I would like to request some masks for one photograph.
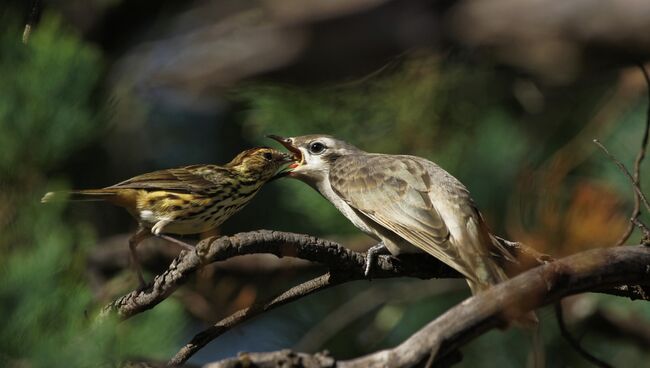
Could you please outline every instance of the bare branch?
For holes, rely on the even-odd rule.
[[[650,214],[650,204],[629,170],[613,155],[609,151],[599,140],[595,139],[593,141],[608,157],[613,162],[617,165],[619,169],[631,182],[636,195],[638,195],[645,207]]]
[[[174,260],[166,271],[155,278],[153,282],[144,289],[134,291],[116,300],[103,308],[100,318],[115,313],[121,318],[125,319],[152,308],[170,295],[197,270],[210,263],[224,260],[241,255],[260,253],[274,254],[279,257],[289,256],[326,264],[331,271],[327,274],[294,287],[286,292],[237,312],[198,334],[176,354],[172,361],[174,365],[183,362],[208,343],[234,326],[263,312],[272,309],[334,285],[364,278],[363,274],[365,259],[363,254],[349,250],[336,243],[306,235],[265,230],[261,230],[217,238],[208,238],[198,243],[194,252],[184,251]],[[432,257],[419,255],[405,255],[398,258],[389,256],[380,256],[373,272],[373,278],[412,277],[424,279],[433,278],[456,278],[460,276],[457,272]],[[552,260],[550,256],[542,254],[521,244],[498,238],[501,243],[528,268]],[[600,290],[600,292],[637,299],[649,299],[641,288],[625,286]]]
[[[288,303],[292,301],[316,292],[344,282],[343,280],[337,280],[328,273],[290,289],[270,300],[255,304],[248,308],[243,309],[223,319],[214,325],[198,334],[188,343],[179,350],[169,363],[170,366],[177,366],[184,363],[193,355],[210,342],[227,331],[231,328],[264,312]]]
[[[637,154],[634,165],[634,177],[633,177],[635,185],[640,188],[641,185],[640,180],[640,176],[641,164],[645,157],[650,130],[650,77],[647,70],[643,64],[639,64],[639,66],[646,82],[647,87],[648,103],[646,118],[646,122],[640,148]],[[630,223],[629,223],[627,228],[617,243],[617,246],[623,245],[629,238],[635,226],[634,222],[637,220],[640,215],[640,195],[635,191],[634,194],[635,201]]]
[[[364,255],[350,250],[336,243],[307,235],[265,230],[261,230],[228,236],[207,238],[198,243],[194,252],[183,251],[170,265],[165,272],[155,277],[152,283],[142,290],[136,290],[116,300],[103,308],[102,316],[116,312],[121,318],[127,318],[152,308],[171,294],[197,270],[207,264],[225,260],[236,256],[259,253],[273,254],[279,257],[288,256],[325,264],[336,277],[348,281],[363,279]],[[412,255],[405,255],[400,257],[380,256],[373,272],[373,278],[412,277],[425,279],[434,278],[456,278],[461,277],[456,271],[430,256]]]
[[[301,365],[299,361],[294,367],[335,367],[344,368],[397,366],[410,367],[423,363],[432,351],[436,352],[433,363],[438,363],[457,353],[458,349],[468,343],[476,337],[494,328],[503,326],[505,321],[512,320],[533,309],[556,302],[566,296],[593,290],[606,290],[623,283],[638,284],[648,284],[650,280],[650,247],[642,246],[629,246],[590,250],[539,266],[470,298],[449,310],[393,349],[379,351],[360,358],[344,361],[328,362],[323,365]],[[237,358],[211,364],[210,368],[233,367],[238,363],[259,364],[264,367],[277,366],[268,364],[271,355],[277,360],[282,352],[246,354],[247,360],[243,361]],[[313,356],[306,354],[300,354],[303,360]]]
[[[562,307],[561,300],[555,304],[555,313],[557,321],[562,337],[567,340],[574,350],[575,350],[586,360],[590,362],[596,366],[603,368],[612,368],[612,366],[606,362],[600,359],[593,355],[585,349],[577,339],[573,337],[566,326],[564,319],[564,315]]]
[[[265,353],[240,353],[237,358],[228,359],[218,362],[205,365],[203,368],[238,368],[242,367],[271,368],[282,367],[305,368],[331,368],[335,367],[335,360],[324,353],[309,354],[299,353],[286,349],[275,352]]]

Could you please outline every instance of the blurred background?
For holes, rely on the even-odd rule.
[[[127,358],[166,360],[198,331],[239,309],[325,271],[306,262],[263,256],[246,256],[206,267],[164,303],[122,324],[94,325],[91,318],[102,305],[138,286],[129,264],[127,240],[137,224],[123,210],[96,203],[40,205],[45,191],[106,186],[147,171],[195,163],[225,163],[241,150],[254,145],[275,145],[263,136],[330,133],[369,151],[420,155],[437,162],[467,185],[495,233],[558,257],[592,248],[613,246],[626,228],[634,199],[629,183],[591,141],[597,137],[630,168],[640,145],[648,101],[645,81],[637,65],[650,58],[650,2],[586,0],[568,2],[548,0],[265,0],[125,1],[121,0],[43,1],[27,43],[21,42],[33,1],[5,0],[0,6],[0,325],[0,367],[112,366]],[[325,291],[258,317],[218,338],[189,361],[198,365],[247,351],[267,351],[290,347],[310,353],[327,349],[337,358],[350,358],[395,345],[470,294],[462,280],[397,280],[355,282]],[[372,244],[311,188],[287,179],[268,184],[251,204],[209,236],[263,228],[306,233],[333,239],[361,252]],[[617,366],[645,366],[650,359],[650,304],[588,293],[564,301],[569,327],[590,351]],[[529,341],[513,329],[488,333],[462,349],[461,367],[523,367],[529,361]],[[559,335],[551,309],[540,310],[549,367],[588,367]],[[179,249],[150,240],[139,248],[150,278],[167,267]],[[628,243],[638,243],[640,236],[634,233]],[[650,181],[647,169],[641,182]]]

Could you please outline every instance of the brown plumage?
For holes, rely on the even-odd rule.
[[[42,198],[43,203],[68,196],[72,200],[93,200],[106,201],[125,208],[138,222],[139,228],[129,242],[133,264],[136,268],[140,284],[144,283],[135,249],[139,242],[151,236],[159,236],[187,248],[191,246],[164,234],[195,234],[204,232],[215,228],[246,205],[265,183],[273,178],[285,164],[292,161],[291,156],[270,148],[263,147],[250,149],[239,154],[230,162],[222,166],[214,165],[195,165],[157,171],[140,175],[111,186],[99,189],[77,190],[69,192],[49,192]]]

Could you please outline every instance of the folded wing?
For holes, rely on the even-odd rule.
[[[193,193],[204,193],[206,189],[220,184],[218,181],[226,179],[227,175],[216,176],[215,172],[223,171],[228,174],[227,170],[215,165],[195,165],[157,171],[140,175],[106,188],[110,189],[116,188],[131,189],[162,190],[169,190]]]
[[[380,225],[396,234],[413,245],[432,255],[460,272],[470,279],[476,278],[471,265],[450,240],[450,229],[443,216],[432,200],[432,196],[436,195],[428,167],[411,156],[377,155],[342,156],[330,172],[330,181],[333,189],[351,206]],[[461,192],[467,192],[459,182]]]

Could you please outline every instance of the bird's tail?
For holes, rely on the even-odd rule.
[[[51,202],[68,200],[73,201],[103,201],[113,199],[117,193],[113,190],[109,189],[91,189],[87,190],[61,191],[53,192],[49,192],[44,195],[41,200],[41,203],[47,203]]]
[[[472,280],[467,279],[468,284],[473,294],[474,295],[492,286],[509,279],[503,267],[492,257],[485,257],[477,268],[475,276]],[[508,260],[514,260],[513,256],[498,241],[490,232],[479,212],[479,219],[476,230],[479,235],[479,241],[492,253],[496,252],[501,257]],[[537,328],[539,321],[535,312],[531,311],[517,318],[514,322],[518,326],[526,328]]]
[[[496,261],[492,256],[493,252],[502,253],[504,250],[498,246],[488,227],[479,211],[475,209],[476,213],[476,218],[470,218],[467,225],[468,233],[472,235],[464,239],[472,249],[474,249],[478,257],[473,259],[474,274],[467,281],[471,290],[473,295],[505,280],[509,278],[505,271]]]
[[[497,284],[508,279],[508,277],[503,270],[495,263],[487,261],[489,262],[484,262],[482,266],[486,277],[485,278],[477,279],[473,280],[467,279],[467,282],[470,288],[473,295],[475,295],[480,292],[487,289],[493,285]]]
[[[500,266],[496,262],[492,261],[493,262],[484,262],[484,268],[487,272],[488,278],[479,281],[467,279],[467,282],[473,295],[474,295],[500,282],[505,281],[509,278]],[[529,329],[533,329],[537,327],[539,323],[539,319],[534,311],[531,311],[521,316],[518,316],[514,323],[517,326]]]

